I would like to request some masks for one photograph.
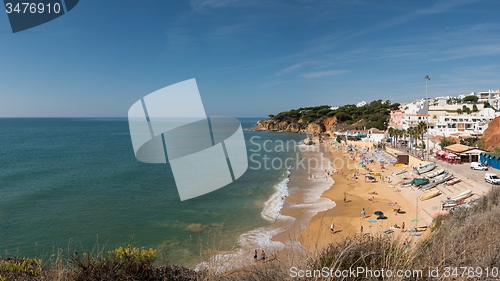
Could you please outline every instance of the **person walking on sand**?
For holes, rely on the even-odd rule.
[[[332,223],[331,226],[331,232],[333,235],[334,231],[334,223]]]
[[[363,237],[363,226],[361,226],[360,231],[361,237]]]
[[[254,252],[254,260],[256,263],[257,259],[258,254],[256,249]]]
[[[403,221],[401,228],[402,232],[406,231],[405,230],[405,224]]]
[[[262,250],[261,255],[261,260],[264,261],[265,261],[266,257],[264,250]]]
[[[346,194],[344,192],[344,200],[343,198],[345,204],[346,202]]]
[[[365,215],[365,209],[363,208],[361,212],[361,213],[364,219]]]

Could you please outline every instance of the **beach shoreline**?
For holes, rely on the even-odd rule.
[[[218,260],[224,269],[217,272],[226,272],[238,268],[249,268],[263,264],[259,259],[253,260],[253,250],[266,252],[266,262],[280,261],[292,265],[308,257],[314,256],[326,249],[328,245],[349,236],[386,236],[403,241],[407,240],[411,246],[428,235],[429,230],[421,236],[412,236],[406,230],[416,227],[430,226],[435,216],[444,213],[440,208],[442,200],[449,196],[455,196],[469,188],[474,190],[472,198],[476,199],[487,193],[488,186],[468,179],[462,179],[466,182],[457,184],[450,188],[436,187],[441,191],[440,196],[424,201],[418,199],[424,192],[415,187],[401,187],[401,183],[420,176],[412,168],[430,163],[411,156],[408,166],[397,166],[387,163],[382,166],[377,160],[360,166],[362,152],[371,154],[375,149],[372,142],[350,142],[340,145],[327,140],[321,144],[308,147],[313,151],[300,152],[297,156],[307,161],[314,159],[320,161],[321,165],[312,169],[290,169],[286,184],[287,190],[275,199],[281,200],[282,207],[277,214],[276,219],[267,230],[270,244],[250,246],[240,242],[238,257],[239,264],[229,260]],[[367,173],[377,173],[375,181],[364,180]],[[393,156],[401,152],[397,150],[387,147],[385,151]],[[376,211],[383,211],[384,219],[377,219]],[[405,173],[394,176],[391,174],[406,168]],[[453,167],[444,167],[448,171],[453,172]],[[441,168],[442,163],[438,163],[435,171]],[[352,152],[347,150],[352,144]],[[334,224],[333,232],[329,228]]]
[[[303,218],[291,209],[283,208],[282,213],[298,218],[293,224],[303,227],[291,227],[285,231],[273,237],[273,240],[284,242],[288,239],[288,244],[295,247],[286,247],[278,253],[279,259],[294,260],[290,257],[314,255],[323,250],[330,244],[347,236],[355,235],[359,237],[366,234],[375,235],[390,236],[403,242],[407,239],[410,244],[414,243],[427,236],[427,232],[422,237],[412,236],[406,230],[419,226],[430,226],[435,216],[448,213],[441,210],[441,201],[450,196],[455,196],[469,189],[473,190],[473,196],[467,199],[476,199],[487,193],[489,187],[483,183],[467,178],[452,187],[438,186],[440,194],[434,198],[423,201],[419,200],[419,196],[426,193],[415,187],[401,187],[401,183],[419,176],[412,168],[430,163],[411,156],[407,167],[401,167],[386,163],[383,168],[377,161],[366,165],[366,169],[359,165],[360,160],[359,155],[352,155],[346,150],[348,145],[352,145],[357,149],[364,148],[373,152],[374,143],[357,141],[353,142],[349,141],[338,149],[337,145],[321,144],[328,149],[332,168],[340,171],[331,175],[334,183],[321,194],[321,198],[329,199],[336,205],[328,210],[320,211],[310,218]],[[374,172],[381,175],[375,182],[365,181],[363,173]],[[460,174],[449,166],[438,162],[435,171],[445,167],[450,173]],[[376,211],[382,211],[387,219],[377,220]],[[394,155],[402,152],[395,149],[387,148],[387,153]],[[392,173],[406,168],[406,172],[392,177]],[[332,222],[334,226],[333,234],[330,228]],[[386,182],[390,175],[392,182]],[[400,214],[394,211],[400,207]],[[372,192],[376,192],[371,202]],[[357,172],[357,179],[352,176]],[[297,236],[297,229],[302,230]],[[364,209],[365,215],[360,212]],[[404,230],[400,227],[405,224]]]

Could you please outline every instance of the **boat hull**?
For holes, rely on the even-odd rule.
[[[419,175],[425,173],[426,173],[432,170],[436,167],[436,163],[432,163],[421,167],[416,168],[416,170]]]
[[[422,202],[423,201],[430,199],[439,195],[440,194],[440,190],[433,190],[435,191],[431,191],[419,196],[419,198]]]
[[[462,180],[458,178],[458,179],[451,180],[446,182],[447,187],[448,186],[453,185],[461,181]]]

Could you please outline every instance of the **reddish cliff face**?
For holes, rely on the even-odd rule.
[[[485,130],[481,139],[484,140],[484,144],[488,146],[489,150],[494,151],[496,147],[497,148],[500,148],[500,117],[496,117],[488,124],[488,128]]]
[[[285,121],[280,122],[273,119],[265,120],[261,120],[257,122],[258,130],[279,131],[299,133],[307,133],[316,135],[325,133],[332,135],[335,131],[353,129],[357,126],[363,126],[367,122],[362,119],[356,123],[349,125],[343,123],[339,123],[336,117],[330,117],[325,119],[318,122],[308,124],[305,126],[299,125],[305,122],[301,119],[295,122]]]
[[[306,129],[305,128],[296,123],[278,122],[277,122],[273,120],[261,120],[257,122],[257,123],[259,130],[278,131],[293,132],[298,133],[296,132],[301,132]]]
[[[319,134],[326,132],[325,126],[321,123],[313,123],[309,124],[305,127],[300,125],[297,123],[289,122],[291,123],[283,122],[278,122],[274,120],[261,120],[257,122],[258,130],[278,131],[291,132],[298,133],[298,132],[302,133]]]
[[[337,119],[334,115],[334,117],[327,118],[326,120],[322,121],[322,123],[326,129],[326,131],[333,132],[335,131],[335,126],[337,123]]]

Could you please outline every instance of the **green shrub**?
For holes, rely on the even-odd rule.
[[[141,250],[130,245],[124,248],[123,247],[107,252],[107,254],[102,253],[95,256],[85,252],[81,258],[76,251],[71,256],[72,263],[75,267],[75,273],[74,280],[127,280],[131,279],[144,280],[153,273],[154,269],[152,265],[156,257],[157,251],[152,249],[146,250]]]
[[[21,258],[23,259],[11,258],[4,259],[0,259],[0,280],[13,280],[20,279],[20,277],[38,276],[41,271],[41,260],[39,259]]]

